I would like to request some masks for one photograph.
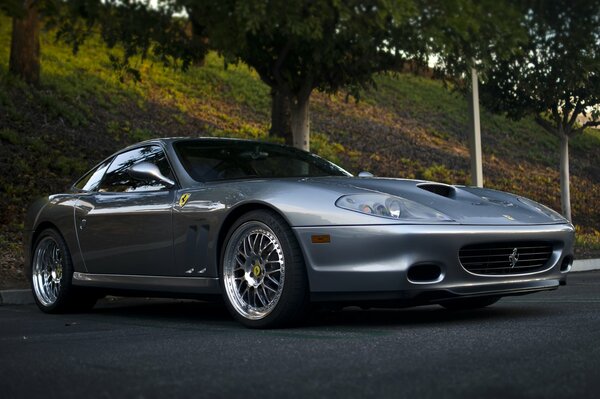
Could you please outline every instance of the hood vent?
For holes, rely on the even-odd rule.
[[[435,183],[424,183],[416,185],[419,188],[441,196],[448,198],[452,198],[455,193],[455,188],[452,186],[443,184]]]

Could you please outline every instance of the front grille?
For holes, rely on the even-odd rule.
[[[547,242],[504,242],[502,243],[492,243],[471,245],[463,247],[459,252],[459,259],[463,267],[471,273],[487,275],[509,275],[531,273],[537,272],[545,269],[552,254],[553,248],[551,244]]]

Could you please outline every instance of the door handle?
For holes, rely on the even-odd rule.
[[[86,226],[87,222],[86,219],[82,219],[79,226],[80,230],[83,230]]]

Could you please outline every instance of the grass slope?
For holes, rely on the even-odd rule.
[[[252,70],[243,65],[223,69],[223,60],[211,52],[203,67],[195,67],[186,73],[166,68],[152,60],[137,63],[144,80],[136,84],[125,74],[112,70],[105,47],[100,42],[89,41],[75,57],[66,46],[55,43],[50,32],[42,35],[42,85],[39,89],[27,86],[7,75],[11,21],[0,16],[0,271],[0,288],[23,282],[20,242],[25,207],[35,197],[64,189],[96,162],[125,145],[152,137],[209,135],[267,139],[270,106],[269,91]],[[453,183],[469,183],[467,101],[445,89],[440,82],[409,75],[385,75],[377,78],[378,90],[365,93],[360,103],[345,102],[345,95],[329,96],[317,93],[312,98],[312,150],[339,163],[350,171],[368,170],[383,176],[414,177]],[[483,111],[482,120],[485,186],[525,195],[559,210],[558,139],[542,130],[531,120],[516,122]],[[578,255],[600,255],[600,211],[597,199],[600,195],[600,132],[590,130],[572,141],[571,156],[573,216],[579,232]]]

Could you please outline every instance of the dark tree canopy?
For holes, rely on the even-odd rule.
[[[528,32],[528,41],[517,55],[492,65],[483,86],[484,98],[486,105],[496,111],[506,113],[509,117],[518,118],[532,114],[537,115],[537,121],[550,131],[573,135],[586,127],[600,125],[600,116],[597,108],[600,104],[600,0],[558,0],[556,1],[534,1],[522,20]],[[591,119],[581,126],[576,123],[577,117],[583,115]]]
[[[0,12],[2,12],[9,16],[13,17],[15,16],[22,17],[25,11],[23,5],[23,0],[2,0],[0,3]]]
[[[186,69],[193,63],[204,58],[208,50],[206,43],[195,39],[192,26],[184,16],[174,16],[174,1],[159,1],[159,7],[153,7],[149,1],[117,0],[106,0],[102,2],[95,0],[65,0],[62,6],[49,23],[57,29],[57,38],[70,44],[76,53],[79,47],[90,35],[98,32],[107,45],[111,49],[118,45],[123,49],[123,57],[110,56],[114,65],[121,67],[128,67],[130,58],[135,55],[144,58],[151,54],[159,59],[166,65],[176,64]],[[139,74],[134,68],[127,69],[139,78]]]
[[[402,59],[398,50],[404,50],[399,40],[403,35],[407,46],[410,42],[407,19],[417,13],[413,3],[406,1],[362,1],[352,0],[341,2],[324,0],[308,2],[301,0],[270,0],[238,1],[234,0],[188,1],[189,6],[207,28],[213,46],[226,56],[227,60],[233,62],[241,60],[254,67],[265,82],[270,85],[284,86],[292,93],[301,93],[310,87],[326,91],[336,91],[342,87],[359,87],[369,83],[374,72],[391,69],[401,65]]]
[[[421,15],[419,31],[423,38],[427,54],[434,54],[436,67],[444,77],[454,81],[460,90],[468,87],[469,80],[465,79],[471,68],[475,67],[484,78],[488,70],[501,60],[522,56],[522,45],[527,42],[527,34],[522,22],[524,15],[520,0],[478,0],[418,0]]]

